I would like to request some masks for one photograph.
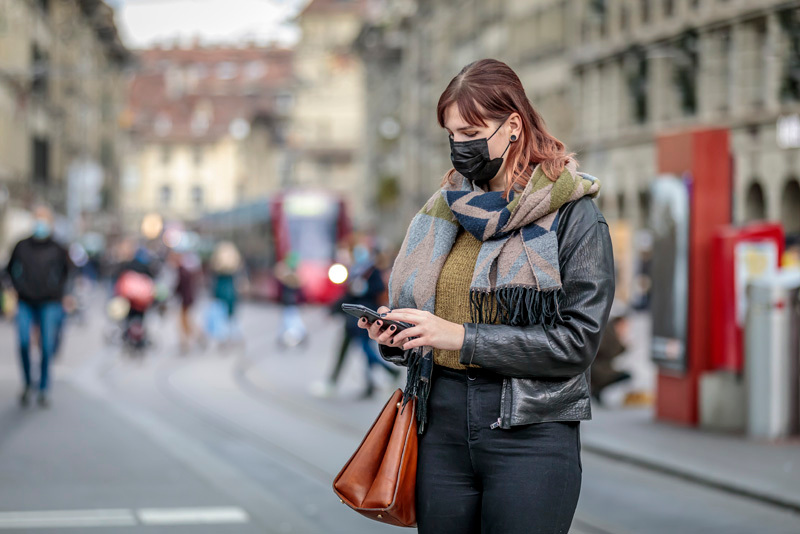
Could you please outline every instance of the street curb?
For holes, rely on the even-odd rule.
[[[717,477],[712,475],[671,463],[658,461],[643,455],[636,455],[605,445],[594,443],[592,439],[583,438],[581,444],[582,450],[603,457],[671,476],[736,495],[755,500],[795,512],[800,514],[800,501],[788,499],[783,496],[763,491],[739,484],[734,481]]]

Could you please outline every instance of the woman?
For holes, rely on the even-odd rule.
[[[389,290],[392,309],[381,308],[386,318],[415,325],[398,333],[379,322],[359,322],[380,345],[385,359],[409,367],[405,399],[416,396],[420,436],[417,479],[417,521],[421,533],[567,533],[577,504],[581,481],[579,421],[591,419],[588,373],[608,317],[615,286],[612,249],[607,224],[593,202],[601,184],[591,176],[577,173],[574,158],[546,129],[543,120],[532,107],[516,74],[501,61],[483,60],[466,66],[450,83],[437,103],[438,122],[449,133],[453,169],[446,175],[441,188],[414,217],[392,271]]]

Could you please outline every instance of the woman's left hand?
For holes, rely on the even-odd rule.
[[[421,346],[430,346],[443,350],[458,350],[462,349],[465,332],[464,326],[443,319],[429,312],[411,308],[401,308],[390,311],[385,317],[386,319],[407,322],[415,326],[402,330],[394,336],[394,347],[402,344],[402,348],[405,350]],[[416,339],[407,339],[412,337]]]

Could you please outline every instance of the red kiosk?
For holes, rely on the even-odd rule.
[[[685,349],[681,351],[680,361],[674,366],[660,366],[657,379],[656,418],[688,425],[696,425],[698,421],[698,390],[700,374],[711,368],[711,318],[714,311],[711,300],[712,270],[710,261],[712,240],[717,227],[731,223],[732,173],[729,146],[729,133],[727,129],[691,131],[661,136],[657,141],[657,168],[660,173],[682,176],[688,190],[688,214],[689,218],[687,242],[688,263]]]

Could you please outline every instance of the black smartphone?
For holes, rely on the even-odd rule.
[[[356,304],[342,303],[342,309],[343,311],[355,317],[359,318],[364,317],[371,323],[379,320],[383,321],[386,326],[395,325],[397,329],[397,332],[412,326],[411,324],[399,321],[395,321],[382,318],[378,312],[362,305]]]

